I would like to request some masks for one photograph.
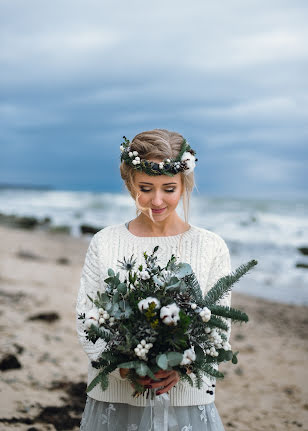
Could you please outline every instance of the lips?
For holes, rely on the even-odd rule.
[[[167,207],[160,209],[152,209],[152,212],[156,214],[159,214],[163,212],[166,208]]]

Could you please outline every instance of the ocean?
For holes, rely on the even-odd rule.
[[[308,265],[308,257],[299,252],[298,247],[308,247],[308,201],[279,201],[210,197],[194,194],[191,199],[191,203],[189,223],[208,229],[220,235],[226,241],[231,253],[232,269],[252,259],[258,260],[258,264],[233,287],[235,291],[284,303],[308,305],[308,268],[295,267],[299,263]],[[20,216],[51,217],[51,225],[66,225],[70,227],[72,235],[79,236],[81,223],[100,227],[132,220],[136,215],[134,203],[129,194],[117,193],[53,190],[10,189],[2,188],[0,192],[0,212],[4,214],[14,214]],[[179,215],[183,217],[181,204],[178,209]]]

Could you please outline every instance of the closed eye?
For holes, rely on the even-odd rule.
[[[151,191],[151,189],[148,189],[140,188],[141,191],[146,193]],[[165,189],[166,192],[171,193],[175,191],[175,188],[171,188],[173,189]]]

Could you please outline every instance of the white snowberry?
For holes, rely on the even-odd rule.
[[[133,152],[129,152],[128,156],[129,154],[129,157],[133,157]]]
[[[197,307],[197,304],[193,303],[192,302],[191,307],[194,311]]]
[[[211,310],[206,307],[204,307],[199,314],[200,314],[200,316],[204,322],[208,322],[210,320],[211,316]]]
[[[133,151],[133,155],[136,156],[138,156],[138,152],[137,151]]]

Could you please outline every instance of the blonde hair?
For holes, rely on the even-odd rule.
[[[137,151],[141,159],[162,161],[166,158],[176,158],[181,148],[183,141],[183,136],[176,132],[171,132],[165,129],[154,129],[154,130],[142,132],[136,135],[131,142],[131,151]],[[137,217],[142,212],[148,212],[151,219],[155,224],[151,208],[147,208],[141,207],[138,200],[140,195],[134,181],[136,170],[129,166],[124,161],[120,165],[120,170],[121,176],[125,183],[125,185],[136,204],[136,211]],[[182,172],[180,172],[183,190],[182,195],[185,223],[188,223],[190,199],[191,193],[195,185],[194,176],[194,171],[186,175]]]

